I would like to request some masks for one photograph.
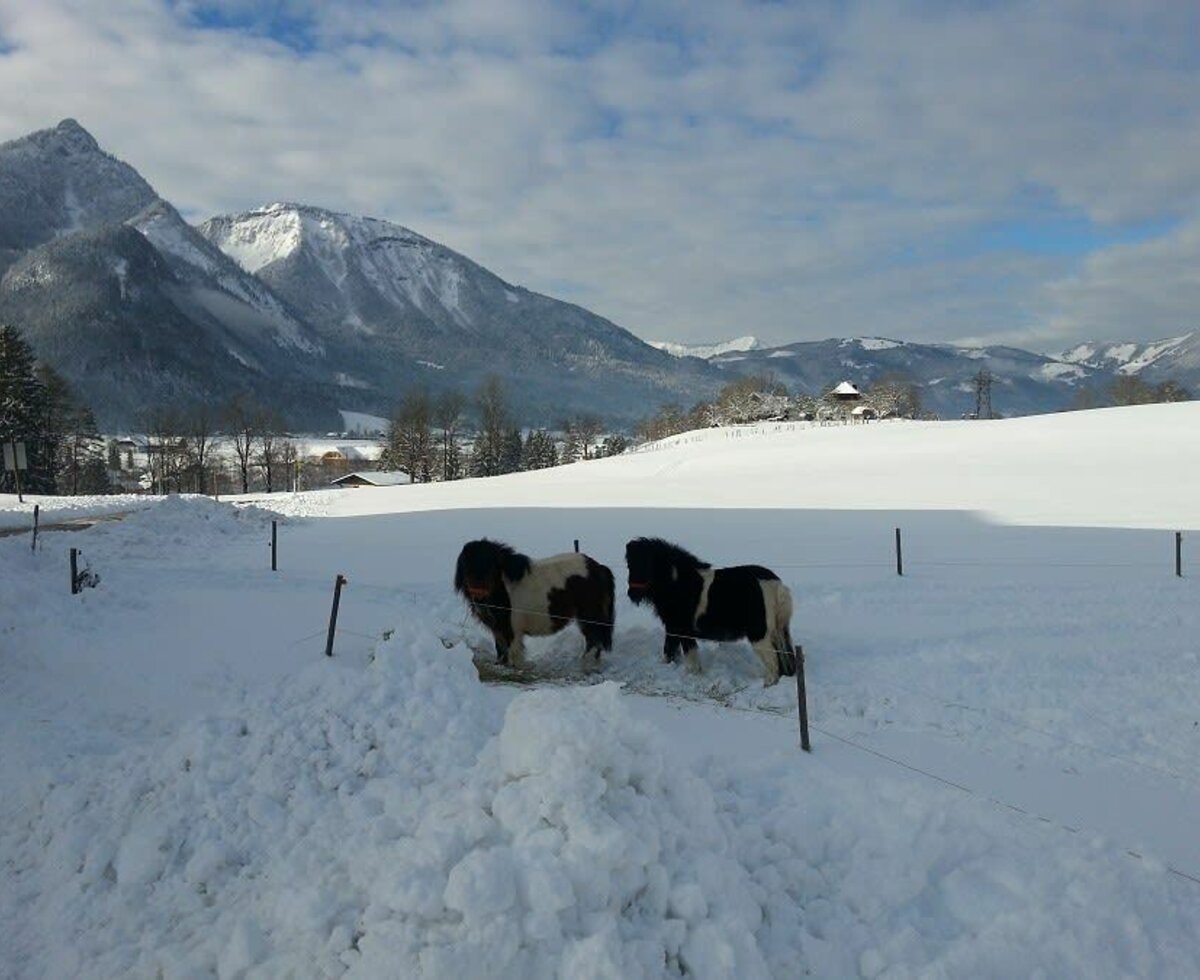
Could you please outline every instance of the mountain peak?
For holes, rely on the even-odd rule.
[[[74,147],[86,151],[99,151],[99,144],[91,134],[73,118],[68,117],[59,122],[52,132]]]

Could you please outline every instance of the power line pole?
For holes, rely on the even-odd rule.
[[[991,390],[993,379],[990,371],[982,368],[974,378],[976,393],[976,400],[975,419],[993,419],[993,413],[991,399]]]

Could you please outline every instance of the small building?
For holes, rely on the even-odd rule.
[[[862,393],[854,385],[847,381],[843,381],[834,388],[831,393],[832,397],[839,402],[858,402],[862,397]]]
[[[388,487],[412,484],[412,477],[405,471],[354,471],[331,481],[331,486],[344,487],[360,487],[365,486]]]
[[[854,422],[862,423],[877,419],[879,417],[878,413],[873,407],[865,405],[857,405],[851,412],[851,420]]]

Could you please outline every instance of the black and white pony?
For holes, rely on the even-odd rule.
[[[666,628],[664,656],[669,663],[675,661],[682,647],[690,670],[700,671],[696,639],[727,641],[748,638],[763,667],[766,687],[775,684],[781,675],[794,676],[796,669],[796,656],[790,633],[792,595],[776,574],[761,566],[749,565],[715,569],[680,547],[657,538],[636,538],[626,544],[626,560],[629,571],[628,596],[634,604],[649,602]]]
[[[584,665],[599,663],[600,652],[612,650],[614,611],[614,578],[610,569],[581,553],[568,553],[535,560],[502,543],[484,538],[464,544],[457,561],[453,587],[468,601],[475,617],[493,633],[498,664],[520,666],[524,663],[523,637],[553,635],[575,620],[586,641]]]

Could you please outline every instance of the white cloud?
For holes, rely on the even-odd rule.
[[[911,339],[1149,337],[1188,330],[1194,321],[1173,323],[1196,307],[1184,273],[1196,247],[1184,228],[1147,243],[1097,251],[1091,258],[1052,258],[981,246],[976,229],[1053,210],[1118,231],[1124,222],[1188,218],[1200,202],[1200,10],[1185,4],[1018,3],[997,6],[703,2],[575,4],[525,0],[335,4],[127,0],[0,0],[0,89],[23,97],[0,101],[0,140],[74,116],[193,218],[286,198],[390,218],[443,241],[513,281],[588,305],[641,335],[696,340],[750,332],[774,342],[868,331]],[[229,29],[198,28],[219,14]]]

